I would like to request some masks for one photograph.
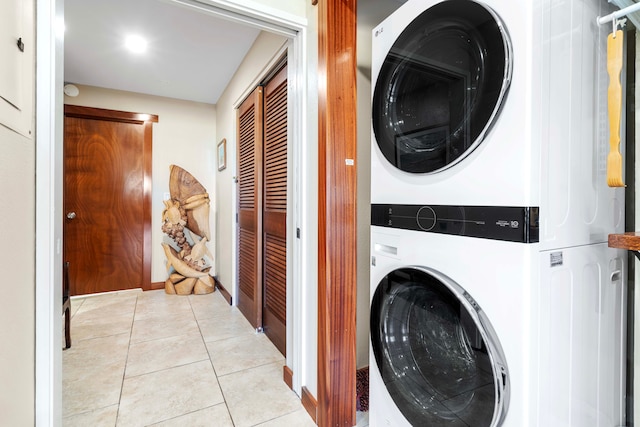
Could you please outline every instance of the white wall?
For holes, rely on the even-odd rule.
[[[3,295],[0,301],[0,342],[2,347],[0,351],[0,424],[10,426],[26,426],[34,424],[34,408],[35,312],[35,261],[34,257],[35,247],[35,157],[34,140],[19,135],[0,125],[0,139],[2,146],[2,153],[0,157],[0,193],[5,201],[5,220],[0,222],[0,234],[4,243],[0,247]]]
[[[284,37],[264,32],[261,32],[218,101],[217,105],[217,140],[227,139],[227,168],[217,173],[217,183],[215,199],[218,210],[216,247],[220,248],[216,257],[216,263],[218,279],[235,301],[235,260],[232,249],[235,244],[236,236],[235,232],[236,228],[234,215],[236,202],[235,195],[235,183],[234,178],[237,174],[237,147],[236,112],[235,108],[242,95],[251,87],[255,87],[256,81],[266,70],[267,66],[288,40]]]
[[[0,235],[3,243],[0,247],[0,270],[2,274],[2,296],[0,300],[0,416],[0,425],[15,426],[32,426],[35,422],[35,261],[35,245],[36,241],[35,226],[35,141],[32,135],[35,104],[33,100],[34,80],[35,39],[33,30],[34,18],[31,2],[16,0],[3,4],[2,11],[25,8],[24,20],[15,24],[24,33],[25,51],[23,55],[25,70],[8,57],[0,58],[0,62],[8,61],[9,73],[3,73],[0,89],[13,89],[22,76],[25,85],[19,84],[15,99],[21,100],[22,112],[0,100],[0,123],[5,123],[18,129],[26,136],[21,135],[0,124],[0,192],[4,201],[4,220],[0,222]],[[12,80],[11,65],[25,73]],[[12,37],[16,34],[8,34],[0,29],[0,35]]]
[[[370,286],[370,163],[371,158],[370,117],[369,112],[371,108],[370,95],[370,76],[358,69],[357,74],[357,106],[358,110],[357,119],[357,156],[358,162],[357,181],[357,287],[356,336],[356,367],[361,368],[369,365],[369,346]]]
[[[213,202],[216,198],[217,149],[216,128],[216,106],[214,105],[139,94],[87,86],[78,85],[81,94],[73,98],[64,96],[67,104],[158,115],[159,122],[153,124],[152,169],[152,282],[164,282],[167,277],[165,255],[161,246],[163,235],[161,228],[162,211],[164,210],[163,195],[169,192],[169,166],[174,163],[189,172],[207,189],[211,199],[210,216],[211,241],[216,242],[215,212],[218,208],[217,203]],[[209,242],[210,251],[215,254],[216,248]]]

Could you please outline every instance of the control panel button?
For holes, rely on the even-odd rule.
[[[417,223],[421,230],[428,231],[432,230],[435,226],[436,222],[436,213],[431,207],[427,206],[422,206],[418,211],[416,215],[416,219]]]

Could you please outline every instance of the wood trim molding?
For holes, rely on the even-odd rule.
[[[356,161],[356,0],[325,0],[319,3],[318,18],[319,43],[318,60],[319,91],[318,95],[319,117],[318,131],[319,159],[318,265],[318,365],[317,424],[322,427],[349,427],[355,425],[356,367],[355,335],[356,327]]]
[[[289,388],[293,390],[293,371],[287,365],[283,365],[283,380],[287,385]]]
[[[150,286],[150,290],[157,290],[164,289],[165,287],[165,282],[152,282]]]
[[[303,386],[302,389],[301,403],[314,422],[318,425],[317,418],[317,408],[318,404],[315,398],[306,387]]]
[[[640,232],[626,232],[623,234],[608,234],[608,246],[614,248],[624,249],[634,251],[640,251]]]
[[[80,106],[65,104],[64,107],[64,115],[69,117],[86,118],[90,119],[97,118],[101,120],[108,120],[121,122],[141,124],[147,122],[156,123],[159,121],[157,115],[142,113],[135,113],[122,111]]]
[[[143,122],[144,130],[143,168],[144,172],[143,183],[143,245],[142,256],[143,260],[142,283],[143,290],[151,290],[151,276],[152,254],[153,250],[152,245],[152,175],[152,139],[153,121],[147,120]],[[155,116],[155,122],[157,122],[157,116]]]
[[[230,305],[232,305],[232,298],[230,294],[222,284],[217,278],[218,277],[214,277],[215,284],[216,288],[220,291],[222,295],[228,303]]]

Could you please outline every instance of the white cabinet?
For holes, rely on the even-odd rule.
[[[30,137],[33,121],[33,111],[35,40],[34,29],[34,0],[1,0],[0,5],[0,124],[14,131]]]

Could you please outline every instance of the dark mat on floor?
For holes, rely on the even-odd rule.
[[[365,367],[356,371],[356,410],[365,412],[368,411],[369,405],[369,367]]]

